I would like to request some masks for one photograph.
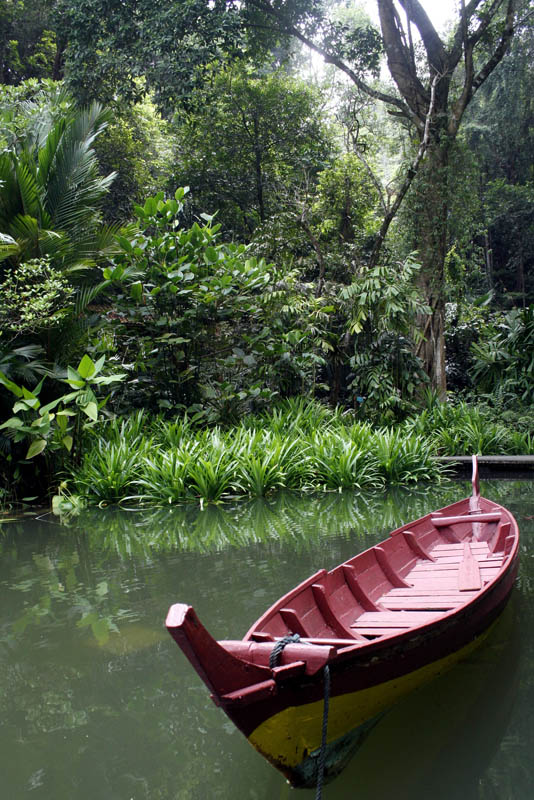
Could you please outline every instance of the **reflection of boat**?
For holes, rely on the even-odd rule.
[[[293,785],[313,785],[324,770],[326,778],[336,774],[384,710],[403,695],[466,656],[480,642],[507,603],[518,567],[518,527],[512,515],[504,508],[479,496],[477,464],[474,458],[473,495],[394,531],[387,540],[329,571],[321,570],[280,599],[255,623],[242,640],[216,642],[204,628],[191,607],[178,603],[170,608],[166,623],[169,631],[212,692],[212,696],[253,745],[290,779]]]
[[[511,601],[482,645],[470,656],[443,675],[402,699],[380,720],[336,782],[336,800],[373,800],[393,797],[397,800],[448,800],[454,798],[477,800],[481,797],[480,780],[484,778],[509,725],[519,684],[520,628],[517,618],[515,603]]]

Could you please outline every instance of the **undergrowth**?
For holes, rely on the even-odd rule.
[[[404,485],[419,482],[441,482],[448,473],[438,456],[482,454],[534,454],[534,439],[528,430],[496,420],[490,409],[479,408],[467,403],[431,403],[417,416],[395,427],[375,428],[351,414],[301,399],[284,401],[269,414],[251,415],[234,427],[199,428],[187,416],[173,421],[150,417],[142,411],[121,420],[113,420],[91,430],[82,463],[72,474],[67,484],[70,493],[81,496],[88,504],[123,504],[135,506],[157,506],[190,503],[216,503],[241,497],[264,497],[282,488],[302,492],[382,489],[385,485]]]

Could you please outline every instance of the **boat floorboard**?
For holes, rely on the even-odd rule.
[[[467,603],[478,594],[477,586],[471,583],[473,571],[479,575],[479,586],[485,585],[497,575],[502,565],[502,557],[491,552],[487,542],[465,540],[461,542],[441,542],[428,550],[434,560],[419,558],[408,573],[402,576],[407,587],[393,587],[375,600],[379,610],[362,612],[349,627],[358,634],[370,637],[380,637],[431,622],[447,612],[458,608]],[[466,566],[470,569],[470,581],[464,575]]]

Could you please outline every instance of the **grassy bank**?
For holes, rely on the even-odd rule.
[[[150,418],[141,412],[121,420],[113,420],[92,431],[81,466],[72,473],[68,490],[86,499],[89,504],[126,502],[130,504],[151,505],[216,502],[237,497],[260,497],[282,488],[300,491],[332,491],[352,488],[377,489],[388,484],[405,484],[425,480],[440,481],[444,470],[435,460],[433,447],[427,436],[402,430],[374,429],[337,410],[330,410],[320,405],[297,401],[284,403],[271,414],[248,418],[239,425],[225,430],[217,428],[199,430],[188,420],[173,422]]]
[[[91,431],[82,463],[72,474],[68,482],[68,490],[90,504],[118,504],[156,506],[191,503],[212,503],[243,497],[263,497],[279,489],[289,489],[301,492],[353,489],[379,489],[387,485],[404,485],[421,481],[441,482],[446,475],[445,468],[437,459],[438,454],[534,453],[533,442],[529,432],[492,420],[488,414],[462,403],[457,405],[437,404],[395,428],[376,428],[356,420],[353,415],[302,400],[284,401],[273,413],[245,418],[240,425],[229,428],[199,429],[188,419],[171,422],[139,412],[126,418],[109,421]]]

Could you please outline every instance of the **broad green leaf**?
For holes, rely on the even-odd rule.
[[[21,400],[23,401],[18,401],[14,404],[12,409],[15,414],[19,413],[20,411],[25,412],[29,411],[31,407],[25,400]]]
[[[110,376],[102,376],[94,379],[93,383],[97,385],[106,385],[124,380],[128,376],[124,373],[120,373]]]
[[[206,250],[204,256],[206,263],[211,264],[218,262],[218,254],[216,248],[209,246]]]
[[[45,448],[47,443],[46,439],[35,439],[30,445],[26,454],[26,459],[30,459],[41,453]]]
[[[98,417],[98,410],[96,402],[89,402],[88,404],[82,407],[82,409],[87,416],[92,420],[97,421]]]
[[[130,297],[137,302],[141,301],[143,294],[143,284],[140,282],[135,282],[130,287]]]
[[[127,253],[131,253],[133,248],[131,243],[129,239],[125,237],[121,236],[117,236],[116,238],[118,243],[124,251],[125,250]]]
[[[95,362],[94,367],[95,368],[93,376],[94,376],[98,375],[104,365],[105,361],[105,355],[103,355]]]
[[[14,429],[20,428],[23,426],[23,422],[17,417],[12,417],[0,425],[0,430],[5,428]]]
[[[91,358],[86,354],[82,358],[78,366],[77,370],[82,379],[87,379],[91,377],[95,374],[95,365]]]
[[[85,381],[81,377],[77,371],[72,368],[73,367],[67,366],[67,383],[73,388],[80,388],[85,385]]]
[[[61,397],[45,405],[40,408],[39,413],[42,417],[43,416],[48,413],[54,409],[65,399]]]
[[[0,371],[0,384],[2,384],[10,391],[18,397],[22,397],[22,388],[20,387],[10,380]]]
[[[67,434],[62,438],[62,442],[64,446],[67,450],[69,452],[71,452],[73,444],[73,438],[72,436]]]

